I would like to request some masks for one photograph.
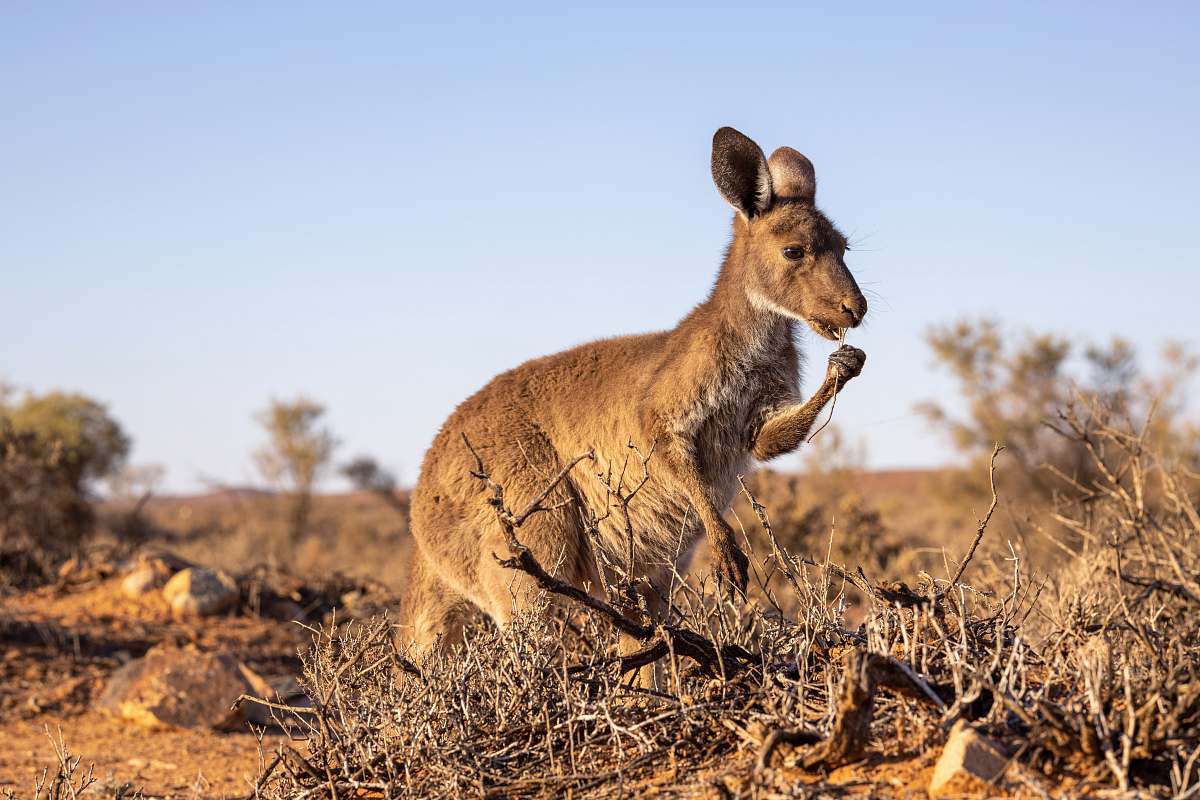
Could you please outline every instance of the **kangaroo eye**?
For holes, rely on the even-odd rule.
[[[785,258],[792,261],[797,261],[803,259],[805,252],[803,248],[795,247],[787,247],[782,251]]]

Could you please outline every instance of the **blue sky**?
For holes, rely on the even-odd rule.
[[[1200,180],[1200,12],[1196,4],[783,4],[744,10],[733,5],[554,4],[27,3],[0,8],[0,378],[36,390],[73,387],[105,400],[135,438],[134,462],[167,465],[167,488],[193,490],[206,477],[240,483],[257,479],[249,455],[261,438],[251,415],[271,398],[304,392],[326,403],[345,456],[370,452],[413,481],[424,448],[452,406],[507,366],[595,337],[669,327],[706,294],[718,265],[732,215],[712,187],[707,165],[712,131],[733,124],[769,150],[787,143],[816,164],[819,202],[857,244],[849,263],[873,301],[869,326],[849,338],[868,352],[867,369],[838,403],[837,421],[880,467],[948,461],[948,445],[911,412],[915,401],[951,391],[920,338],[930,324],[992,313],[1013,326],[1087,337],[1128,336],[1148,355],[1167,337],[1200,342],[1195,234]],[[808,335],[807,351],[818,366],[832,347]]]

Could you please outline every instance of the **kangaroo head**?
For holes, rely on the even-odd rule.
[[[804,155],[788,147],[780,147],[767,159],[758,144],[730,127],[718,129],[713,139],[712,174],[720,194],[736,209],[733,252],[740,255],[734,268],[750,302],[759,308],[807,322],[820,336],[837,341],[840,330],[859,325],[867,311],[867,302],[844,262],[847,240],[815,206],[816,181],[813,166]]]

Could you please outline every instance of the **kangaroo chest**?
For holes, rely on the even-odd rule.
[[[769,392],[770,382],[760,370],[749,370],[730,376],[721,386],[699,402],[692,411],[690,437],[695,459],[712,491],[714,500],[719,507],[727,507],[737,489],[737,478],[752,468],[753,436],[766,411],[773,403]]]

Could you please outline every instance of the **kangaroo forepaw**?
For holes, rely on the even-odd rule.
[[[722,552],[718,559],[717,570],[718,581],[722,588],[728,587],[736,596],[745,597],[748,583],[749,558],[735,544]]]
[[[834,377],[843,385],[850,380],[860,374],[865,363],[866,355],[861,349],[848,345],[843,345],[829,356],[828,363],[829,374]]]

